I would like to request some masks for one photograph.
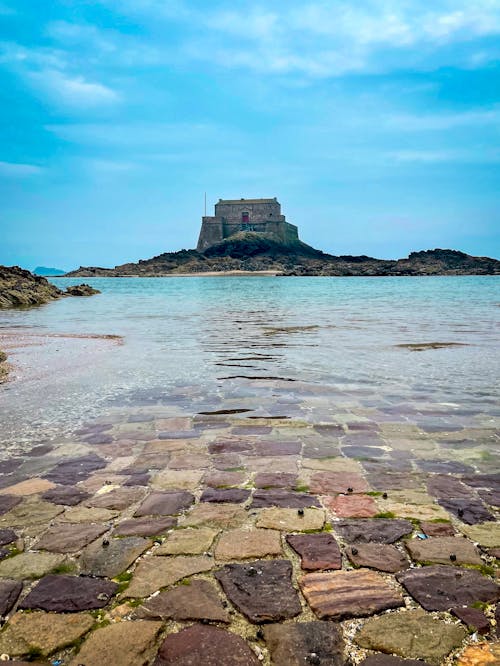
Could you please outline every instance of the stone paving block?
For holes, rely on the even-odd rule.
[[[451,608],[452,614],[474,630],[481,634],[488,634],[491,628],[489,620],[481,610],[475,608],[465,607]]]
[[[437,537],[454,536],[456,532],[452,524],[447,522],[436,522],[422,521],[420,525],[421,525],[421,530],[429,537]]]
[[[334,451],[332,458],[319,458],[319,459],[312,457],[306,458],[302,458],[302,462],[301,466],[303,470],[313,470],[320,471],[341,472],[356,473],[361,475],[363,469],[359,461],[337,455],[336,456]]]
[[[361,543],[355,546],[348,547],[345,551],[350,561],[356,566],[372,568],[381,571],[392,573],[408,568],[410,564],[407,558],[396,547],[387,544],[373,543]]]
[[[273,507],[261,509],[256,522],[257,527],[265,528],[290,532],[299,531],[319,530],[323,527],[325,520],[325,511],[313,508],[298,509],[280,508]]]
[[[226,623],[230,622],[229,614],[225,609],[214,585],[204,580],[192,580],[189,585],[179,585],[173,589],[162,592],[148,600],[138,609],[137,616],[144,619],[172,619],[178,621],[206,621]]]
[[[94,472],[99,469],[106,467],[107,463],[103,458],[93,453],[86,455],[87,456],[65,460],[59,463],[49,472],[45,474],[45,478],[56,484],[73,486],[77,483],[89,477]]]
[[[405,545],[413,560],[420,562],[430,562],[438,564],[469,564],[481,566],[482,562],[479,552],[470,541],[461,537],[432,537],[425,540],[415,539],[406,540]]]
[[[473,542],[477,542],[481,547],[496,548],[500,547],[500,524],[497,522],[490,522],[483,524],[477,524],[470,526],[462,526],[461,529]]]
[[[12,608],[17,600],[23,588],[22,582],[15,580],[4,579],[6,580],[0,580],[0,619],[6,616]]]
[[[143,498],[146,492],[145,488],[141,487],[123,487],[119,488],[116,488],[107,493],[97,494],[85,502],[86,506],[114,510],[122,511]]]
[[[66,562],[66,557],[60,554],[45,552],[24,552],[0,562],[0,577],[10,578],[22,580],[39,578],[52,571]]]
[[[429,478],[427,482],[427,487],[429,494],[438,499],[460,498],[468,500],[474,497],[474,494],[471,489],[454,476],[442,475],[434,475]]]
[[[255,487],[260,489],[281,488],[291,490],[297,485],[297,474],[274,472],[261,472],[255,475],[254,483]]]
[[[5,529],[0,529],[0,547],[3,546],[7,545],[11,543],[17,539],[17,535],[16,534],[13,530],[7,528]]]
[[[290,455],[286,456],[266,457],[252,457],[248,453],[241,456],[242,465],[246,467],[248,471],[257,473],[266,472],[272,469],[278,470],[283,473],[296,474],[298,473],[298,465],[299,457]]]
[[[55,484],[45,479],[37,478],[31,478],[7,487],[0,490],[0,495],[26,496],[40,493],[56,487]]]
[[[258,440],[254,443],[253,450],[253,455],[266,457],[267,456],[274,456],[299,455],[303,445],[297,441],[264,440]]]
[[[201,554],[209,550],[219,531],[208,527],[201,527],[196,529],[189,528],[176,530],[172,531],[165,542],[155,551],[155,555],[192,555]]]
[[[272,489],[266,490],[258,489],[254,491],[253,500],[251,505],[251,509],[269,507],[296,508],[317,507],[321,506],[318,500],[315,496],[304,493],[295,492],[282,489]]]
[[[132,537],[115,538],[100,540],[89,545],[83,550],[78,561],[80,572],[90,575],[103,577],[114,578],[131,566],[140,555],[146,550],[152,546],[152,541],[138,536],[130,536]]]
[[[286,539],[289,545],[298,553],[301,558],[301,566],[303,570],[312,571],[331,569],[340,569],[342,565],[342,557],[340,549],[337,543],[332,535],[327,533],[320,534],[294,535],[288,535]]]
[[[146,516],[145,517],[128,519],[117,524],[113,532],[114,536],[158,536],[164,534],[177,525],[177,519],[173,517],[168,517],[158,518]]]
[[[55,504],[71,506],[74,506],[89,498],[90,494],[76,487],[68,485],[64,486],[60,485],[52,488],[53,489],[48,490],[41,495],[42,499],[46,500]]]
[[[131,582],[127,589],[121,595],[126,598],[139,598],[148,596],[164,587],[172,585],[186,577],[211,570],[214,565],[214,559],[207,556],[200,556],[188,557],[184,556],[172,557],[154,557],[144,558],[137,566]]]
[[[387,584],[383,577],[379,574],[365,569],[360,570],[313,573],[304,575],[299,581],[300,587],[307,601],[316,615],[321,619],[329,618],[339,620],[356,617],[364,617],[384,610],[401,607],[404,603],[402,595]]]
[[[331,510],[337,516],[341,518],[367,518],[375,516],[378,511],[377,505],[371,496],[359,494],[357,495],[338,495],[335,497],[328,497],[323,499],[323,503],[327,509]]]
[[[24,613],[17,612],[10,620],[0,635],[0,652],[14,657],[19,656],[30,655],[35,651],[44,656],[48,656],[54,652],[72,644],[88,632],[94,624],[94,618],[87,613],[68,615],[60,615],[42,612]]]
[[[206,666],[258,666],[260,663],[255,654],[244,640],[235,634],[218,628],[204,625],[195,624],[176,633],[169,634],[161,646],[153,666],[188,666],[199,664]]]
[[[204,525],[219,528],[226,528],[237,527],[243,524],[247,519],[248,515],[241,505],[206,503],[196,505],[183,519],[182,525],[196,527]]]
[[[456,666],[498,666],[500,663],[500,643],[489,644],[483,643],[481,644],[468,646],[464,651],[457,659]]]
[[[100,579],[77,576],[57,575],[52,574],[42,578],[25,598],[19,604],[20,609],[39,609],[47,611],[64,612],[76,612],[101,608],[107,605],[119,587],[116,583]]]
[[[462,499],[440,499],[439,502],[442,506],[464,523],[472,525],[488,521],[494,521],[495,519],[494,515],[490,512],[480,500],[470,499],[472,500]]]
[[[0,516],[4,515],[16,506],[21,503],[22,499],[20,496],[8,495],[10,496],[0,495]]]
[[[204,490],[199,501],[203,502],[224,503],[231,503],[233,504],[245,502],[250,496],[250,490],[234,488],[228,489],[217,489],[209,488]]]
[[[210,456],[203,451],[195,451],[191,450],[187,452],[173,453],[168,464],[168,468],[174,470],[199,470],[208,468],[210,464]]]
[[[380,653],[371,655],[361,662],[359,666],[429,666],[428,662],[425,662],[421,660],[405,659],[391,655]]]
[[[355,520],[344,520],[333,522],[334,531],[340,534],[347,542],[352,544],[373,542],[390,544],[395,542],[413,531],[413,524],[409,521],[401,519],[359,519]]]
[[[106,509],[85,507],[83,506],[68,507],[63,514],[59,516],[57,522],[64,523],[103,523],[111,521],[119,515],[119,512]]]
[[[279,533],[273,529],[236,529],[223,532],[215,549],[215,556],[218,561],[258,558],[270,556],[274,556],[278,557],[282,556],[282,549]]]
[[[183,490],[178,492],[153,492],[149,495],[146,498],[135,512],[133,516],[138,517],[152,515],[175,515],[188,508],[194,501],[194,496],[190,493]]]
[[[490,579],[482,575],[477,571],[456,568],[444,565],[433,565],[425,567],[413,569],[397,574],[396,578],[404,586],[411,596],[427,610],[432,611],[441,611],[460,606],[471,606],[477,602],[494,602],[500,598],[500,587]]]
[[[265,627],[264,632],[266,644],[270,652],[273,666],[302,666],[310,664],[316,664],[320,666],[345,666],[345,661],[343,652],[344,648],[342,634],[334,623],[327,621],[306,622],[285,624],[272,624]]]
[[[69,666],[99,666],[103,665],[110,666],[135,666],[149,664],[157,649],[157,639],[163,626],[161,622],[147,621],[123,621],[118,623],[109,625],[92,632],[82,645],[78,653],[69,661]]]
[[[297,616],[301,611],[301,605],[296,591],[292,585],[292,564],[287,560],[259,560],[244,564],[228,564],[214,574],[221,584],[228,598],[251,622],[256,623],[285,620]]]
[[[446,623],[420,610],[409,610],[398,613],[392,613],[367,620],[354,638],[355,642],[362,647],[416,659],[424,659],[435,666],[439,666],[451,651],[460,646],[466,635],[466,630],[460,625]]]
[[[158,473],[151,478],[151,487],[158,490],[174,489],[185,490],[195,490],[198,486],[205,472],[204,470],[169,470],[169,469]]]
[[[325,471],[315,473],[311,476],[310,487],[310,492],[323,495],[330,495],[336,493],[341,493],[346,494],[349,492],[360,493],[369,490],[368,484],[365,478],[356,473],[342,472]]]
[[[393,497],[392,492],[387,499],[377,499],[377,504],[381,513],[391,513],[400,518],[409,518],[429,521],[438,519],[449,520],[450,516],[439,504],[433,503],[432,498],[429,498],[429,503],[425,504],[420,502],[412,503],[397,499]]]
[[[0,517],[0,527],[16,527],[25,529],[33,526],[48,525],[53,519],[64,511],[63,507],[57,506],[48,502],[45,502],[35,497],[23,500],[21,503],[16,502],[14,506]]]
[[[60,553],[72,553],[76,552],[96,539],[107,531],[107,526],[100,524],[74,524],[68,523],[51,527],[41,536],[36,546],[37,549]]]
[[[422,484],[420,477],[412,473],[398,472],[375,471],[368,473],[367,477],[370,485],[375,491],[386,492],[396,490],[419,489]]]
[[[209,443],[208,449],[211,454],[238,454],[244,452],[248,452],[252,450],[252,442],[247,440],[239,439],[235,439],[233,440],[218,440],[218,441]]]
[[[210,471],[205,474],[202,480],[204,486],[215,488],[230,487],[242,485],[247,480],[248,476],[247,474],[241,471]]]

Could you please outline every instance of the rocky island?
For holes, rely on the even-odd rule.
[[[219,200],[215,207],[215,216],[203,216],[197,249],[163,253],[150,259],[119,265],[114,268],[82,267],[68,273],[67,276],[89,277],[158,276],[181,274],[244,272],[266,272],[278,275],[293,276],[410,276],[433,275],[500,275],[500,261],[486,257],[474,257],[459,251],[444,249],[413,252],[407,258],[394,260],[382,260],[364,255],[358,256],[344,255],[338,256],[325,253],[302,242],[299,238],[297,227],[287,222],[278,201],[274,199],[260,199]]]

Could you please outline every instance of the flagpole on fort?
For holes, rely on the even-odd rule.
[[[206,217],[207,212],[206,205],[206,191],[204,194],[204,216]]]

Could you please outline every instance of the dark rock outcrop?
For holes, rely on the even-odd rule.
[[[0,265],[0,309],[22,307],[28,307],[41,305],[65,296],[87,296],[100,292],[87,285],[83,284],[69,287],[65,292],[49,282],[46,278],[33,274],[28,271],[16,266],[8,267]]]
[[[0,383],[4,382],[7,378],[8,372],[8,367],[6,362],[7,360],[7,356],[1,349],[0,351]]]
[[[395,260],[381,260],[364,255],[358,256],[345,255],[337,256],[327,254],[299,241],[288,244],[280,243],[267,235],[253,232],[241,232],[200,252],[193,250],[183,250],[159,255],[150,259],[121,265],[111,269],[95,267],[81,267],[66,276],[86,277],[105,276],[113,277],[128,276],[154,276],[208,272],[247,271],[272,271],[284,276],[395,276],[500,274],[500,261],[485,257],[474,257],[458,251],[438,249],[411,253],[408,258]]]

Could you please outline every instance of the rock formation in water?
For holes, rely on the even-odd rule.
[[[75,287],[69,287],[66,291],[62,291],[43,277],[34,275],[30,272],[19,267],[6,267],[0,265],[0,309],[19,307],[26,307],[40,305],[65,296],[78,296],[89,295],[100,292],[86,285],[79,285]]]
[[[184,250],[162,254],[147,260],[119,265],[112,269],[93,267],[82,267],[66,275],[71,276],[85,277],[104,276],[114,277],[125,276],[159,276],[179,273],[222,272],[239,270],[248,271],[273,271],[281,275],[317,276],[402,276],[443,275],[500,275],[500,261],[486,257],[474,257],[458,251],[438,249],[411,253],[408,258],[395,260],[382,260],[366,256],[333,256],[298,241],[285,244],[278,242],[270,235],[253,232],[240,232],[211,246],[202,252],[195,250]]]
[[[1,349],[0,351],[0,384],[2,383],[6,380],[8,373],[7,360],[7,356]]]

